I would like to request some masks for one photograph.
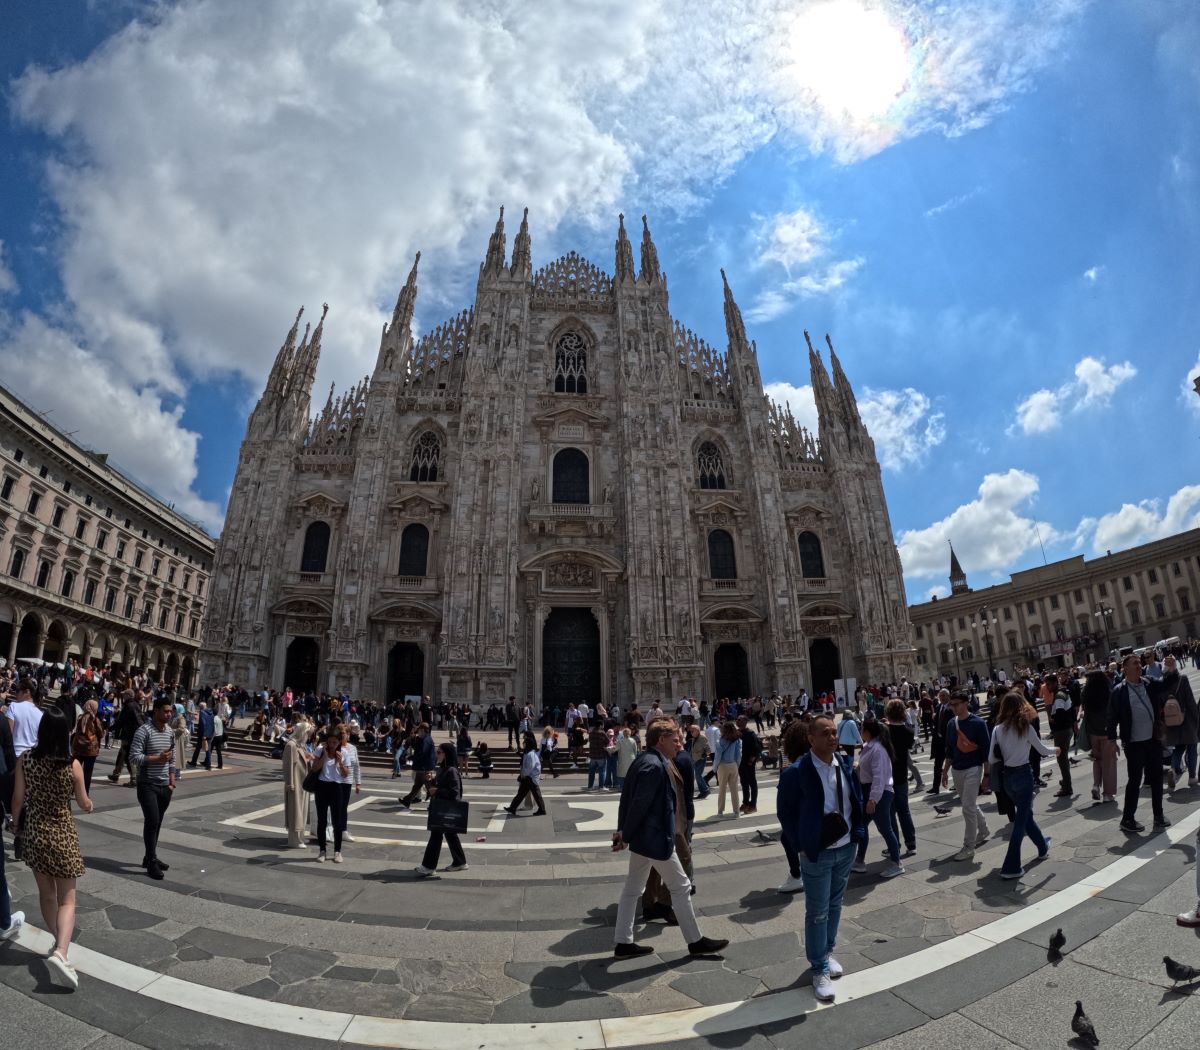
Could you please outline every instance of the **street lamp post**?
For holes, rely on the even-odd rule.
[[[1113,608],[1100,604],[1093,614],[1101,620],[1105,641],[1105,648],[1106,662],[1111,653],[1111,647],[1109,635],[1109,618],[1114,612]]]
[[[995,681],[995,670],[993,666],[993,651],[990,636],[990,627],[999,623],[994,614],[990,616],[987,607],[981,607],[971,625],[973,629],[977,629],[981,626],[984,632],[988,666],[988,678]]]

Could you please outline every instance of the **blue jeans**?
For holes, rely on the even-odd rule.
[[[909,803],[908,785],[905,783],[896,787],[894,793],[892,815],[892,827],[894,835],[901,833],[906,847],[911,850],[916,848],[916,834]]]
[[[602,759],[589,759],[588,766],[588,780],[587,789],[591,790],[597,777],[599,782],[598,786],[605,787],[605,776],[606,760]]]
[[[402,747],[394,752],[393,771],[396,775],[402,773],[404,762],[406,755],[406,749]]]
[[[800,865],[805,895],[805,952],[814,974],[828,972],[828,961],[836,944],[844,894],[855,857],[855,843],[851,843],[836,849],[825,849],[820,852],[816,861],[811,861],[806,854],[800,853]]]
[[[868,832],[869,824],[872,820],[884,839],[889,855],[894,863],[899,863],[900,853],[899,842],[894,829],[892,816],[894,793],[890,790],[885,790],[876,804],[873,815],[869,816],[863,830],[863,838],[859,845],[857,855],[859,860],[864,860],[867,850],[869,837]],[[870,785],[863,785],[863,795],[865,800],[870,794]]]
[[[608,755],[605,764],[605,785],[611,789],[616,786],[616,770],[617,766],[616,753]]]
[[[1001,870],[1002,874],[1016,874],[1022,870],[1020,853],[1026,835],[1042,855],[1047,849],[1046,841],[1033,816],[1032,807],[1034,794],[1032,769],[1028,764],[1020,767],[1003,767],[1003,788],[1012,801],[1016,811],[1006,856]]]
[[[1171,765],[1177,775],[1181,775],[1183,770],[1183,761],[1185,754],[1189,777],[1195,777],[1197,770],[1197,755],[1198,747],[1196,743],[1182,745],[1175,745],[1172,752]]]
[[[693,760],[694,778],[696,787],[699,793],[698,798],[706,798],[711,792],[711,791],[704,779],[704,771],[707,759],[703,758],[699,760]]]

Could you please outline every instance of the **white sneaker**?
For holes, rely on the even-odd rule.
[[[347,830],[345,830],[342,837],[346,841],[352,842],[356,841],[353,835]]]
[[[335,851],[333,858],[333,864],[343,864],[343,859],[342,855],[340,851]]]
[[[838,979],[843,975],[844,970],[841,964],[831,956],[827,962],[828,972],[831,979]]]
[[[320,851],[316,859],[320,863],[324,863],[327,859],[327,855],[325,851]]]
[[[467,870],[470,865],[466,862],[459,864],[452,864],[445,869],[449,872],[457,872]]]
[[[73,966],[55,951],[45,958],[53,983],[73,990],[77,988],[79,983],[78,976]]]
[[[867,869],[867,865],[862,861],[856,860],[851,867],[851,872],[857,874],[866,873]]]
[[[891,865],[882,872],[880,876],[883,879],[890,879],[905,874],[905,868],[899,862]]]
[[[822,973],[813,976],[813,984],[814,994],[818,1001],[827,1003],[835,1001],[836,993],[829,973]]]
[[[23,911],[12,912],[10,923],[8,927],[0,931],[0,940],[10,940],[16,937],[25,919],[25,915]]]
[[[803,880],[801,876],[789,876],[780,886],[778,892],[784,894],[790,894],[798,892],[803,889]]]
[[[428,868],[423,865],[419,865],[413,870],[419,877],[428,877],[434,875],[435,873],[434,869]]]
[[[950,859],[955,862],[968,862],[974,859],[974,849],[963,847]]]

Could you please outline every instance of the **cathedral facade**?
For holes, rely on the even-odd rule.
[[[325,318],[301,336],[297,316],[249,421],[215,561],[201,666],[204,681],[334,692],[383,701],[421,694],[483,704],[513,695],[539,704],[730,696],[829,689],[838,678],[888,682],[915,671],[911,626],[875,449],[831,344],[829,369],[808,344],[820,431],[814,436],[765,396],[756,353],[727,282],[723,288],[727,349],[718,350],[671,317],[666,278],[644,217],[639,267],[621,219],[611,277],[574,252],[534,271],[526,212],[508,259],[502,211],[479,273],[475,304],[418,339],[411,329],[418,282],[415,263],[382,336],[374,373],[312,415],[310,400]]]

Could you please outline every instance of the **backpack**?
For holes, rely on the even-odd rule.
[[[1183,724],[1184,720],[1184,714],[1181,706],[1178,700],[1173,696],[1167,698],[1163,708],[1163,722],[1168,727],[1177,727]]]

